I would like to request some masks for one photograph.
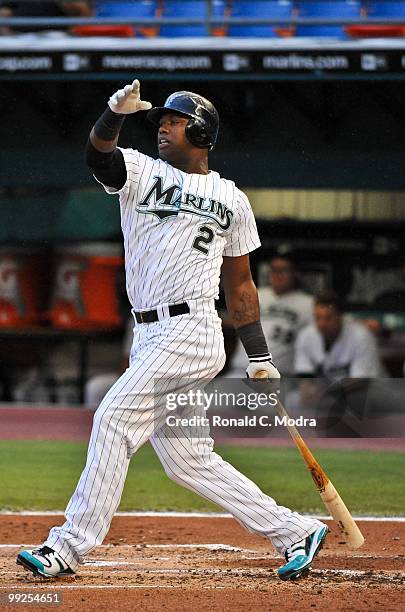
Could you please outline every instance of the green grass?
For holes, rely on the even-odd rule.
[[[0,510],[63,510],[75,486],[85,462],[86,444],[39,441],[0,441]],[[318,450],[315,454],[349,507],[355,514],[405,515],[405,454],[389,452]],[[294,448],[281,449],[261,448],[218,447],[217,452],[254,481],[280,504],[288,506],[302,512],[325,512],[324,508],[307,470],[297,452]],[[215,511],[218,507],[170,481],[164,473],[151,447],[146,444],[135,456],[131,462],[120,510],[148,510]]]

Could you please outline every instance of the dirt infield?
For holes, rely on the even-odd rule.
[[[210,517],[138,516],[117,516],[103,545],[91,553],[75,577],[47,581],[36,579],[15,564],[15,555],[22,545],[37,544],[44,540],[50,526],[63,522],[63,517],[41,516],[4,516],[0,517],[0,596],[5,609],[48,610],[55,605],[4,605],[5,592],[48,593],[63,595],[62,610],[176,610],[274,610],[354,610],[404,610],[405,562],[405,522],[358,522],[367,540],[361,550],[349,551],[334,526],[308,578],[292,583],[281,583],[274,571],[282,562],[267,541],[249,534],[231,518]]]

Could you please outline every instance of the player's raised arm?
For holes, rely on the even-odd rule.
[[[110,98],[108,102],[108,107],[96,122],[91,131],[86,147],[86,163],[93,171],[97,179],[104,184],[119,190],[124,186],[127,176],[125,164],[122,153],[117,147],[120,131],[125,120],[126,115],[151,108],[151,103],[140,100],[140,84],[138,80],[134,80],[132,84],[128,84],[122,89],[117,90]]]
[[[272,362],[260,321],[260,313],[257,289],[251,275],[249,259],[249,254],[237,257],[224,257],[222,268],[223,282],[228,313],[245,349],[250,362],[247,371],[249,378],[254,378],[259,371],[266,371],[269,378],[280,378],[280,374]]]

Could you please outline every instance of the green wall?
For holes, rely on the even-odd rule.
[[[212,98],[221,114],[221,131],[217,149],[212,156],[211,166],[243,186],[272,187],[359,189],[405,189],[403,149],[405,141],[405,82],[393,82],[317,82],[249,83],[245,82],[192,84],[172,82],[164,86],[154,82],[144,83],[142,96],[159,105],[172,90],[191,87]],[[0,90],[0,107],[3,113],[0,128],[0,187],[14,188],[24,186],[68,188],[91,185],[92,178],[83,161],[83,149],[91,126],[103,109],[109,96],[118,86],[117,82],[34,82],[30,83],[2,82]],[[122,145],[138,147],[148,154],[155,154],[155,131],[142,114],[128,118],[122,134]]]

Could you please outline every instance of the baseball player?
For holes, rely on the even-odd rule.
[[[208,152],[215,146],[220,122],[213,104],[198,94],[183,91],[171,94],[162,107],[151,108],[151,104],[140,99],[140,82],[136,80],[111,96],[107,108],[92,129],[87,147],[87,162],[107,193],[119,195],[125,251],[127,289],[135,320],[134,336],[129,367],[105,396],[95,414],[86,465],[66,510],[64,524],[51,530],[45,543],[37,549],[22,551],[16,561],[36,575],[52,577],[74,573],[87,555],[104,540],[120,500],[130,459],[140,446],[150,440],[167,474],[170,478],[224,508],[250,531],[268,538],[287,561],[277,572],[282,580],[298,577],[306,572],[322,545],[329,529],[323,523],[282,507],[213,451],[213,439],[181,436],[166,424],[165,394],[179,392],[181,379],[212,379],[222,368],[225,360],[221,323],[214,306],[218,291],[221,265],[229,314],[238,332],[249,359],[247,374],[252,378],[263,369],[271,379],[281,376],[271,360],[261,326],[257,291],[250,274],[249,253],[260,245],[254,217],[246,196],[231,182],[208,168]],[[119,134],[127,115],[147,110],[150,121],[158,127],[158,158],[154,159],[136,150],[117,148]],[[164,382],[156,392],[156,380]]]
[[[270,261],[270,286],[266,286],[259,289],[259,295],[262,324],[266,339],[270,344],[273,358],[276,363],[278,369],[283,376],[292,376],[294,372],[294,344],[298,332],[313,321],[313,297],[299,288],[299,271],[297,263],[292,253],[276,253]],[[232,359],[232,370],[229,376],[242,376],[245,368],[245,353],[242,345],[239,341],[235,354]]]

